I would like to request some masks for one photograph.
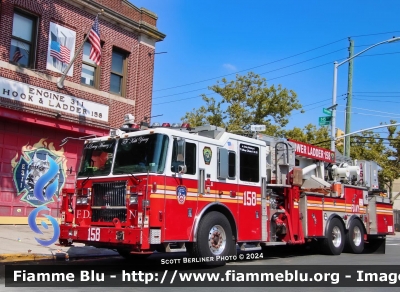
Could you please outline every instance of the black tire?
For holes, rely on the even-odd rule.
[[[191,245],[191,254],[197,257],[214,257],[219,256],[219,258],[236,255],[236,245],[233,238],[230,224],[227,218],[219,212],[213,211],[204,216],[199,223],[197,234],[197,241]],[[211,238],[213,235],[215,239],[214,239],[213,243]]]
[[[72,245],[72,241],[69,242],[68,240],[64,239],[59,239],[59,244],[63,246],[70,246]]]
[[[342,252],[344,248],[345,242],[345,235],[343,225],[341,221],[337,218],[333,218],[329,223],[326,233],[326,238],[322,240],[322,249],[325,254],[332,255],[340,255]]]
[[[352,220],[350,224],[349,229],[346,234],[346,243],[345,250],[349,252],[351,252],[355,254],[359,254],[363,252],[364,248],[364,229],[363,225],[359,220],[355,219],[353,220]]]
[[[127,260],[144,260],[148,258],[151,254],[131,254],[129,250],[123,250],[119,249],[116,251],[120,254],[119,255],[123,257]]]

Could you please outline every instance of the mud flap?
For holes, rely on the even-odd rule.
[[[373,238],[368,238],[368,239],[365,243],[364,253],[377,254],[385,254],[386,244],[386,237],[371,237]]]

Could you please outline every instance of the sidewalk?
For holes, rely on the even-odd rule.
[[[94,247],[86,246],[80,243],[75,243],[71,246],[66,247],[58,246],[58,241],[49,246],[41,246],[35,239],[35,237],[45,239],[51,238],[53,233],[51,225],[48,231],[43,228],[39,229],[43,231],[44,235],[39,235],[32,231],[28,225],[0,225],[0,263],[23,261],[50,260],[63,260],[77,258],[93,257],[116,256],[120,256],[117,252],[107,249],[99,249]]]

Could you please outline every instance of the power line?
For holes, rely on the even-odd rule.
[[[305,106],[303,107],[308,106],[320,103],[324,102],[328,100],[332,100],[329,98],[327,99],[326,99],[316,102],[310,104],[304,105]]]
[[[364,108],[352,107],[354,109],[359,109],[367,111],[382,113],[388,114],[399,115],[398,113],[383,112],[381,111],[372,110]],[[342,106],[345,107],[347,106]],[[340,104],[339,106],[341,106]]]
[[[330,100],[330,98],[326,99],[321,101],[306,105],[303,106],[301,110],[304,110],[305,112],[309,112],[315,109],[320,109],[321,107],[321,105],[316,106],[318,107],[309,108],[311,109],[306,109],[305,107],[316,104],[324,102],[328,100]],[[292,116],[299,115],[299,114],[303,114],[303,112],[298,112],[290,115]]]
[[[299,62],[286,66],[282,67],[272,70],[258,74],[259,75],[263,75],[269,73],[271,73],[277,71],[294,66],[300,64],[316,59],[327,55],[335,53],[344,49],[346,48],[341,48],[341,49],[330,52],[316,57]],[[204,88],[201,88],[189,91],[178,93],[167,95],[156,97],[153,98],[153,100],[165,97],[174,96],[201,90],[208,89],[208,87]]]
[[[360,35],[350,36],[353,38],[358,37],[362,37],[376,35],[388,34],[391,33],[400,32],[400,31],[393,31],[389,32],[385,32],[379,33],[370,34]]]
[[[291,73],[284,75],[268,79],[268,81],[288,76],[306,71],[323,66],[333,63],[331,62],[327,63],[326,63],[302,70]],[[325,55],[321,55],[317,57],[300,62],[290,65],[279,68],[273,70],[258,74],[258,75],[262,75],[276,71],[286,68],[315,59],[320,57]],[[206,88],[202,88],[189,91],[185,92],[179,93],[163,96],[158,97],[154,97],[153,100],[156,99],[184,94],[187,93],[203,90],[209,90],[207,86]],[[393,52],[395,53],[374,54],[366,55],[363,57],[370,56],[384,55],[391,54],[396,54],[400,53],[400,52]],[[158,103],[153,105],[155,105],[164,104],[169,102],[165,102],[163,103]],[[324,54],[327,55],[338,51],[334,51],[326,54]],[[178,99],[180,100],[175,100],[177,101],[186,100],[184,99]],[[190,97],[189,99],[196,98],[194,97]],[[343,96],[348,94],[344,94],[341,96]],[[173,102],[175,101],[170,101]]]
[[[326,63],[312,67],[302,70],[291,73],[284,75],[273,78],[268,79],[271,80],[272,80],[288,76],[292,75],[306,71],[320,67],[330,64],[332,64],[332,62],[327,62],[329,63]],[[196,96],[194,97],[186,98],[170,101],[159,103],[153,104],[153,106],[158,105],[170,103],[176,102],[189,99],[197,98],[200,96]],[[215,94],[214,92],[213,94]],[[211,93],[210,95],[212,95]]]
[[[380,102],[395,103],[400,103],[400,102],[392,101],[377,100],[366,99],[354,98],[354,97],[352,98],[357,100],[372,101]]]
[[[394,116],[390,116],[380,115],[376,115],[363,113],[355,112],[351,112],[351,114],[356,115],[371,116],[379,117],[392,118],[397,118]],[[345,113],[345,111],[337,111],[340,112]]]
[[[238,73],[247,71],[264,66],[279,62],[285,60],[304,54],[333,44],[341,41],[348,38],[343,38],[338,40],[337,40],[321,46],[293,55],[283,58],[264,64],[246,69],[223,75],[203,80],[185,84],[172,87],[155,90],[152,92],[162,91],[190,85],[197,84],[203,82],[221,78],[227,76],[233,75]]]
[[[385,94],[399,94],[400,92],[367,92],[357,91],[353,91],[353,93],[375,93],[379,94],[377,93],[382,94],[382,93]]]
[[[361,55],[356,58],[365,57],[375,56],[384,55],[399,54],[400,52],[392,52],[390,53],[375,54],[365,55]]]
[[[341,39],[325,44],[303,52],[292,55],[288,57],[283,58],[264,64],[238,71],[232,73],[206,79],[181,85],[155,90],[152,92],[162,91],[181,87],[196,84],[203,82],[221,78],[227,76],[233,75],[242,72],[248,71],[257,68],[275,63],[295,57],[315,50],[328,46],[346,39],[349,39],[347,38],[341,38]],[[388,34],[391,33],[400,32],[400,31],[389,31],[391,32],[386,32],[370,34],[361,35],[349,36],[353,38],[369,36],[376,35]],[[364,45],[362,46],[366,46],[368,45]]]
[[[355,138],[370,139],[374,139],[390,141],[400,141],[398,138],[390,138],[380,137],[368,136],[368,137],[356,135],[351,135],[348,137]],[[355,143],[369,143],[367,142],[360,142],[362,141],[357,142],[353,141]]]
[[[396,96],[390,95],[390,96],[374,95],[365,95],[361,94],[361,95],[359,94],[354,95],[352,96],[367,97],[396,97],[396,98],[400,97],[400,96]]]
[[[180,101],[192,99],[200,97],[201,96],[196,96],[192,97],[186,98],[170,101],[164,102],[153,104],[153,106],[158,105],[172,103]]]
[[[318,106],[310,109],[306,109],[303,111],[308,112],[309,112],[315,109],[320,109],[321,107],[321,105]],[[295,113],[290,116],[292,116],[300,114],[304,114],[301,112],[297,112],[299,113]]]
[[[324,66],[332,63],[330,62],[328,63],[327,63],[313,67],[299,71],[288,74],[273,78],[272,78],[268,80],[272,80],[284,77],[295,74],[309,70],[319,67]],[[153,106],[158,105],[170,103],[177,102],[179,101],[191,99],[201,97],[199,96],[195,96],[193,97],[185,98],[176,100],[159,103],[153,104]],[[214,93],[210,94],[208,95],[211,95],[216,94]]]
[[[326,63],[312,67],[287,74],[272,78],[269,78],[268,81],[269,81],[285,77],[303,72],[320,67],[325,66],[329,64],[332,64],[332,62],[327,62],[329,63]],[[158,105],[176,102],[184,100],[192,99],[200,96],[196,96],[194,97],[185,98],[171,101],[170,101],[154,104],[152,105]],[[393,53],[385,53],[383,54],[374,54],[366,55],[363,57],[368,56],[384,55],[391,54],[395,54]],[[266,72],[264,73],[258,75],[261,75],[266,74],[270,72]],[[396,54],[400,52],[395,52]],[[354,98],[352,99],[356,99],[358,98]],[[211,95],[213,94],[208,94]],[[372,101],[374,100],[369,100]]]

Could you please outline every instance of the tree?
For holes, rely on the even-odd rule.
[[[390,194],[392,194],[393,184],[394,180],[399,178],[400,176],[400,131],[396,132],[397,128],[396,126],[390,126],[387,128],[389,133],[388,136],[389,141],[389,145],[384,152],[383,158],[385,156],[385,164],[381,165],[383,169],[379,175],[380,180],[380,184],[383,184],[387,186]],[[389,123],[394,124],[397,122],[392,120]]]
[[[312,124],[308,124],[302,129],[296,127],[291,130],[286,130],[284,134],[285,137],[291,139],[315,145],[319,147],[330,149],[330,138],[329,131],[328,127],[322,127],[318,128]]]
[[[215,99],[207,97],[205,95],[201,95],[206,104],[205,106],[201,106],[198,110],[195,109],[191,112],[187,112],[181,120],[189,123],[191,127],[201,126],[207,124],[213,125],[221,127],[225,127],[225,123],[223,122],[226,117],[220,109],[221,105],[221,102],[216,103]]]
[[[251,125],[265,125],[267,129],[265,133],[273,136],[282,135],[283,131],[282,128],[288,124],[291,111],[302,108],[295,92],[281,87],[281,85],[268,87],[266,79],[252,72],[250,72],[246,75],[242,76],[237,73],[236,80],[228,81],[225,78],[208,88],[221,96],[221,100],[217,101],[216,99],[202,95],[205,105],[186,113],[181,120],[195,126],[210,124],[226,128],[229,131],[245,131],[249,130]]]

